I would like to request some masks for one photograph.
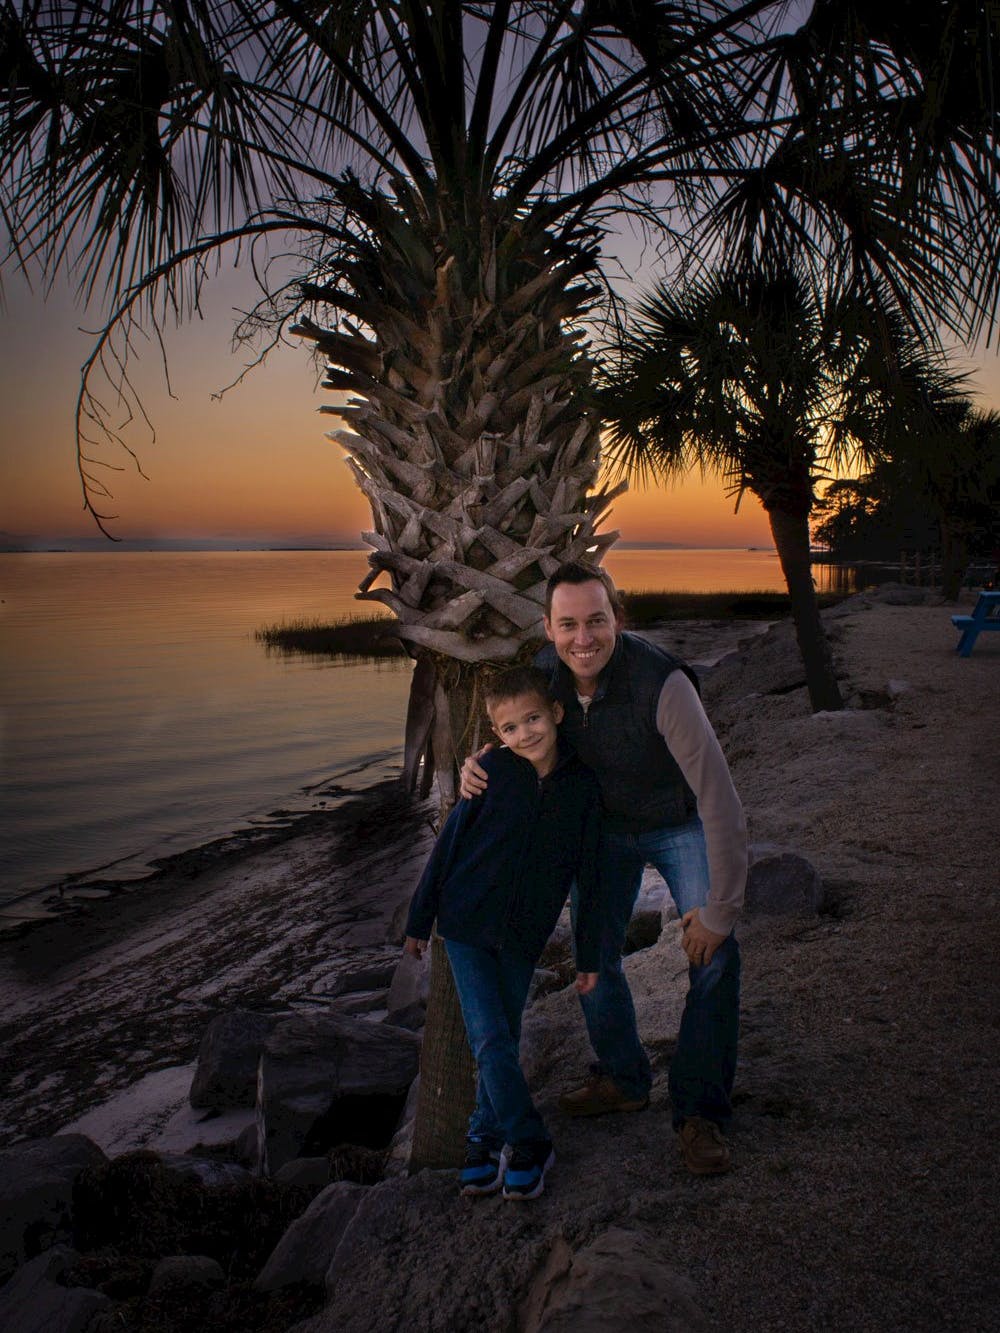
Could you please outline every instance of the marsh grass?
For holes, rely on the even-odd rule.
[[[300,654],[314,656],[370,659],[399,658],[406,656],[400,641],[394,637],[395,620],[387,617],[360,617],[350,616],[329,624],[313,620],[296,620],[255,630],[254,639],[283,654]]]
[[[268,649],[284,654],[371,660],[406,657],[405,650],[394,634],[395,620],[385,617],[364,618],[351,616],[328,624],[302,619],[255,630],[254,638]],[[786,593],[762,590],[748,591],[695,592],[689,591],[623,592],[626,625],[638,629],[666,621],[694,620],[721,621],[740,619],[757,620],[780,620],[791,615],[790,601]],[[833,605],[847,594],[821,593],[818,598],[821,609]]]

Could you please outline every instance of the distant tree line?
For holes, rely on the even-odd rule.
[[[1000,412],[976,410],[967,399],[952,404],[933,424],[897,452],[877,459],[862,475],[835,480],[815,504],[814,540],[827,546],[839,559],[896,560],[902,551],[925,554],[941,552],[942,584],[945,595],[956,596],[969,561],[996,562],[1000,541]]]

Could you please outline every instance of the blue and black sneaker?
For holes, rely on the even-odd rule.
[[[539,1197],[543,1192],[545,1174],[555,1161],[555,1155],[552,1144],[548,1139],[530,1141],[511,1147],[503,1182],[503,1194],[505,1199],[518,1200],[530,1200]]]
[[[470,1136],[467,1140],[465,1161],[460,1173],[461,1194],[467,1196],[487,1195],[495,1193],[503,1182],[507,1159],[507,1149],[487,1140]]]

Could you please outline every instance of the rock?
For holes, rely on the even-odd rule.
[[[254,1107],[258,1062],[265,1040],[276,1024],[286,1019],[288,1015],[237,1009],[217,1015],[209,1024],[200,1043],[197,1065],[189,1096],[191,1106],[201,1108]]]
[[[643,874],[633,911],[663,910],[671,900],[667,886],[659,872],[653,866],[646,866]]]
[[[74,1182],[82,1170],[106,1163],[107,1158],[98,1146],[82,1134],[66,1134],[19,1143],[0,1152],[0,1281],[5,1280],[18,1265],[72,1235],[72,1199]]]
[[[0,1291],[0,1328],[15,1333],[86,1333],[102,1315],[112,1310],[112,1301],[100,1292],[82,1287],[66,1287],[57,1281],[80,1258],[76,1252],[62,1245],[46,1250],[22,1266]]]
[[[408,1171],[412,1146],[420,1081],[419,1073],[411,1085],[394,1134],[390,1142],[389,1149],[383,1168],[383,1178],[387,1179],[406,1175]]]
[[[330,1182],[330,1162],[326,1156],[296,1158],[286,1163],[275,1172],[273,1178],[278,1184],[308,1189],[323,1188]]]
[[[415,1029],[423,1025],[429,988],[430,966],[428,949],[423,960],[418,960],[408,954],[401,955],[394,973],[386,1001],[387,1014],[386,1023],[394,1026]]]
[[[263,1173],[270,1174],[298,1155],[313,1155],[344,1142],[375,1148],[387,1146],[419,1062],[419,1038],[410,1031],[384,1024],[378,1025],[330,1014],[301,1014],[285,1020],[268,1037],[260,1060],[257,1105]]]
[[[273,1291],[288,1285],[303,1282],[321,1286],[344,1232],[369,1188],[350,1181],[337,1181],[323,1190],[283,1235],[253,1285],[257,1291]]]
[[[708,1333],[711,1323],[696,1302],[696,1290],[688,1278],[669,1265],[669,1255],[643,1233],[613,1227],[574,1254],[562,1236],[557,1239],[547,1261],[533,1284],[519,1316],[518,1327],[525,1333],[607,1333],[611,1330],[647,1330],[652,1333]]]
[[[573,948],[573,936],[568,907],[567,907],[556,924],[543,951],[543,960],[547,955],[558,956],[572,956]]]
[[[334,1012],[348,1016],[355,1015],[366,1015],[382,1013],[387,1016],[387,988],[382,990],[350,992],[340,995],[333,999],[331,1007]]]
[[[250,1172],[243,1167],[231,1162],[204,1159],[178,1154],[158,1154],[159,1161],[167,1174],[208,1187],[232,1186],[246,1184],[250,1178]]]
[[[406,899],[397,905],[392,915],[386,934],[387,943],[401,947],[405,939],[405,930],[409,914],[410,900]]]
[[[558,972],[552,969],[544,968],[536,968],[533,974],[528,993],[525,1007],[529,1007],[539,997],[562,987],[564,983],[562,978]]]
[[[746,887],[745,910],[749,915],[810,915],[818,912],[823,900],[823,885],[818,873],[809,861],[795,853],[769,851],[755,858],[752,848],[751,863]]]
[[[659,909],[647,909],[634,912],[627,927],[625,941],[623,948],[623,957],[640,950],[650,947],[659,939],[662,928],[661,914]]]
[[[886,691],[890,700],[894,701],[902,695],[910,690],[910,685],[908,681],[899,679],[890,679],[887,683]]]
[[[399,961],[397,953],[338,971],[328,982],[327,993],[334,996],[364,991],[381,991],[390,986]]]
[[[233,1153],[238,1163],[254,1171],[258,1170],[260,1158],[260,1150],[259,1129],[255,1118],[253,1123],[249,1124],[241,1133],[234,1144]]]
[[[255,1124],[254,1109],[245,1107],[221,1112],[196,1110],[186,1102],[158,1132],[147,1140],[142,1146],[156,1152],[178,1154],[197,1157],[203,1154],[205,1149],[234,1148],[246,1131]]]
[[[220,1264],[210,1257],[199,1255],[175,1255],[162,1258],[153,1271],[148,1290],[151,1295],[181,1288],[224,1286],[226,1281],[225,1273]]]

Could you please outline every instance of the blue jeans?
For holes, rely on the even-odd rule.
[[[534,970],[534,960],[510,949],[501,949],[499,953],[447,939],[445,945],[457,990],[471,1050],[479,1071],[477,1102],[469,1123],[469,1133],[498,1147],[549,1138],[546,1127],[534,1105],[519,1062],[519,1043],[522,1016]]]
[[[709,877],[705,840],[701,821],[697,817],[684,825],[633,835],[605,833],[602,839],[599,882],[605,914],[599,983],[593,993],[580,998],[588,1031],[602,1073],[608,1074],[624,1094],[638,1099],[647,1095],[652,1081],[650,1064],[637,1032],[634,1007],[622,966],[621,952],[646,863],[652,864],[664,879],[681,916],[708,901]],[[674,1128],[692,1116],[701,1116],[725,1128],[731,1116],[731,1096],[737,1057],[740,972],[740,954],[734,935],[728,936],[705,966],[689,965],[689,988],[675,1052],[668,1073]]]

